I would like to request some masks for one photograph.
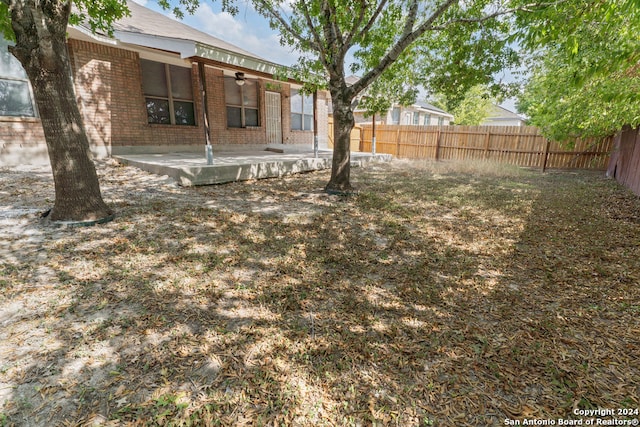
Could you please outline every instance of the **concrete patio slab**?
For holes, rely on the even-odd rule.
[[[112,156],[120,163],[136,167],[155,174],[172,176],[181,186],[192,186],[218,184],[246,180],[279,177],[287,175],[331,168],[332,158],[332,151],[326,150],[320,150],[317,158],[311,150],[302,150],[298,147],[279,146],[277,150],[283,152],[266,151],[245,151],[214,152],[213,165],[207,165],[204,150],[202,154],[192,153],[132,154]],[[370,162],[382,162],[391,160],[391,155],[351,152],[351,167],[358,167]]]

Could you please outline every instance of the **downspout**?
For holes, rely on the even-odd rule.
[[[212,149],[210,129],[208,117],[208,107],[206,86],[205,77],[205,66],[203,62],[198,62],[199,76],[200,88],[202,104],[203,121],[205,134],[205,139],[206,143],[205,150],[207,162],[207,165],[213,165],[213,153]]]

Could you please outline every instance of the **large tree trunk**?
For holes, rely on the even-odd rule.
[[[343,193],[353,190],[350,181],[350,135],[355,123],[351,105],[352,99],[347,92],[345,83],[334,83],[333,80],[330,84],[333,108],[334,130],[334,146],[332,164],[332,171],[331,178],[324,191],[330,192]]]
[[[102,221],[112,217],[113,211],[103,202],[95,166],[91,159],[88,140],[75,96],[66,41],[66,31],[70,10],[70,2],[24,0],[11,2],[12,25],[16,38],[16,45],[10,50],[23,66],[31,82],[44,131],[54,179],[55,191],[55,201],[49,217],[54,221]]]

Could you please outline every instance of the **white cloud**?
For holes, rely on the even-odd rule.
[[[292,65],[297,61],[299,54],[291,52],[290,48],[281,46],[279,42],[279,36],[270,29],[266,19],[260,17],[251,12],[239,13],[246,18],[235,17],[226,12],[215,13],[208,4],[202,4],[188,24],[223,40],[236,45],[246,50],[273,62],[285,65]]]

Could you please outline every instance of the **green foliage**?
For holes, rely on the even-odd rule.
[[[509,7],[490,0],[477,0],[460,4],[454,2],[445,6],[442,1],[416,2],[364,2],[353,0],[341,2],[299,1],[291,3],[291,13],[284,13],[284,2],[253,0],[254,5],[282,35],[282,42],[310,55],[305,56],[305,67],[317,60],[314,69],[329,78],[331,72],[344,72],[347,52],[353,59],[349,73],[360,74],[365,82],[359,90],[367,89],[367,107],[371,112],[380,111],[391,101],[413,103],[416,95],[407,90],[423,86],[461,101],[468,89],[478,84],[492,84],[496,72],[518,61],[517,54],[509,43],[510,20],[498,18],[487,19],[487,10],[504,11]],[[416,40],[404,46],[400,46],[408,34]],[[500,85],[496,84],[491,87],[492,91],[501,90]],[[414,5],[417,11],[412,21],[411,14]]]
[[[93,32],[103,32],[111,35],[113,23],[125,16],[129,16],[129,11],[125,0],[103,0],[99,1],[91,0],[73,0],[78,12],[71,15],[70,20],[70,24],[76,24],[80,22],[87,22]]]
[[[481,85],[476,85],[469,90],[461,101],[454,109],[450,111],[454,116],[455,125],[462,125],[473,126],[480,125],[489,115],[492,106],[496,103],[496,99],[492,97],[487,86]]]
[[[518,109],[530,117],[531,123],[540,127],[548,137],[560,140],[576,137],[600,137],[610,135],[620,130],[625,124],[635,126],[640,123],[640,11],[631,0],[612,0],[607,2],[589,1],[563,3],[555,8],[542,11],[527,17],[519,17],[519,25],[527,25],[526,31],[521,32],[521,44],[534,52],[531,78],[519,100]]]
[[[580,70],[565,63],[562,55],[556,52],[535,68],[533,76],[519,100],[518,109],[529,116],[531,123],[541,128],[547,137],[558,140],[563,140],[575,137],[602,137],[616,133],[625,125],[636,126],[640,124],[640,77],[637,68],[600,75],[582,76],[579,85],[576,80]]]
[[[447,103],[441,107],[447,111],[454,111],[474,86],[485,85],[492,96],[507,95],[512,89],[511,85],[496,80],[496,76],[501,71],[518,65],[521,59],[510,40],[509,34],[513,32],[512,21],[503,17],[481,22],[461,22],[437,32],[428,34],[421,43],[419,49],[423,57],[419,72],[423,79],[424,86],[433,94],[443,95]],[[456,10],[452,19],[481,19],[484,10],[475,7],[468,11]]]
[[[369,117],[375,114],[379,114],[387,111],[391,108],[393,104],[408,105],[415,103],[418,95],[418,82],[414,72],[414,57],[410,52],[406,52],[397,62],[393,64],[384,72],[365,90],[364,94],[359,103],[358,107],[365,110],[365,116]]]
[[[0,36],[7,40],[11,41],[15,41],[15,36],[11,27],[11,23],[9,9],[8,4],[0,0]]]

